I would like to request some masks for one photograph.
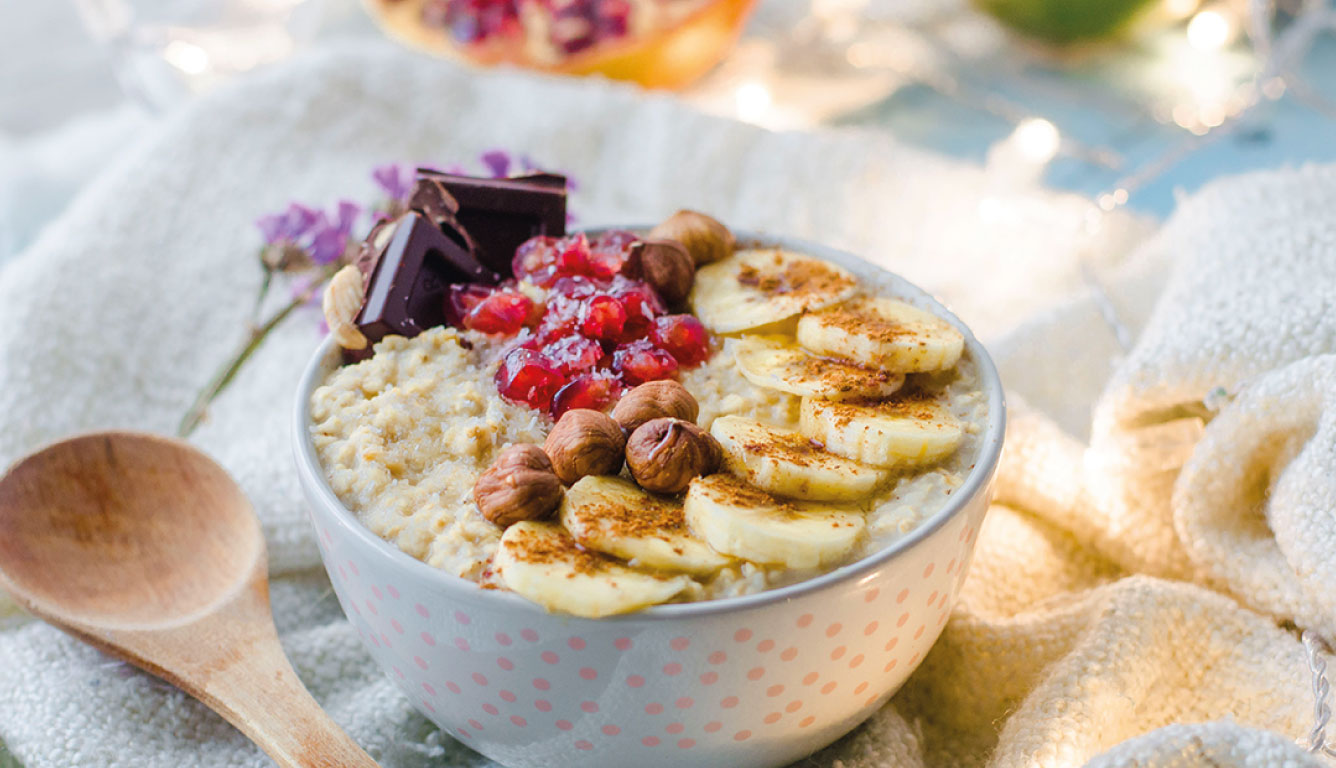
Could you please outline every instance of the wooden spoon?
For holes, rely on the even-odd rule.
[[[327,716],[304,688],[283,653],[270,612],[265,544],[254,512],[239,488],[216,462],[183,442],[142,434],[116,432],[80,436],[52,446],[20,462],[0,482],[0,585],[30,612],[85,641],[182,688],[233,723],[284,768],[375,768],[376,763]]]

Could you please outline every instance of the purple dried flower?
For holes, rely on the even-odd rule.
[[[255,225],[261,230],[262,236],[266,245],[276,244],[282,238],[283,222],[283,216],[276,214],[266,214],[255,221]]]
[[[361,213],[361,205],[345,199],[338,202],[336,210],[337,220],[337,224],[340,229],[345,232],[350,233],[356,218]]]
[[[381,188],[391,202],[402,203],[406,201],[410,195],[413,187],[415,172],[413,167],[390,163],[373,168],[372,176],[377,185]]]
[[[260,229],[267,245],[296,242],[309,232],[320,215],[315,209],[293,202],[282,214],[272,214],[260,217],[256,222],[256,226]]]
[[[332,227],[326,227],[317,233],[311,242],[310,254],[312,261],[318,264],[330,264],[337,260],[346,246],[347,236]]]
[[[319,212],[309,247],[310,257],[315,263],[324,265],[334,263],[344,256],[356,218],[361,209],[357,204],[344,200],[338,203],[333,221],[323,212]]]
[[[502,150],[490,150],[482,154],[480,158],[482,163],[488,170],[493,178],[503,178],[509,175],[509,172],[512,161],[510,155]]]

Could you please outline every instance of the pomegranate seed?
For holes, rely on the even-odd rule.
[[[553,284],[551,288],[552,292],[565,297],[576,299],[586,298],[607,290],[609,286],[603,282],[580,275],[559,277]]]
[[[538,410],[547,410],[555,393],[566,383],[555,365],[543,353],[521,347],[507,353],[496,375],[496,382],[499,392],[509,400],[527,405]]]
[[[609,279],[621,271],[629,255],[631,246],[638,238],[632,233],[618,229],[602,233],[590,242],[590,260],[591,272],[597,277]]]
[[[607,39],[624,37],[630,29],[629,17],[631,13],[631,4],[625,0],[566,0],[559,3],[550,3],[552,21],[549,36],[552,42],[561,48],[568,55],[584,50]]]
[[[578,408],[604,411],[621,396],[623,387],[616,379],[606,374],[593,373],[578,376],[557,392],[552,401],[551,409],[553,418],[558,419],[568,410]]]
[[[597,295],[588,299],[584,304],[580,317],[580,330],[583,335],[592,338],[611,341],[620,338],[628,316],[621,302],[612,296],[604,295]]]
[[[496,36],[513,36],[519,31],[518,4],[515,0],[432,0],[423,7],[422,14],[423,22],[429,27],[447,29],[455,41],[462,44],[476,44]]]
[[[557,267],[558,239],[551,237],[540,236],[529,239],[519,246],[512,261],[512,271],[517,278],[527,279],[534,284],[544,287],[550,287],[559,276]]]
[[[463,327],[483,333],[512,335],[518,332],[529,319],[534,307],[533,300],[521,293],[510,291],[501,291],[492,294],[475,305],[463,319]]]
[[[503,357],[505,353],[517,348],[523,348],[538,351],[542,350],[544,345],[538,337],[535,329],[525,328],[520,331],[520,333],[508,341],[502,348],[503,351],[501,355]]]
[[[600,40],[625,36],[629,29],[629,17],[631,13],[631,5],[625,0],[602,0],[599,4],[599,19],[596,26]]]
[[[583,302],[557,293],[553,293],[548,296],[547,306],[537,329],[537,335],[543,344],[551,343],[556,340],[576,333],[583,307]]]
[[[658,317],[655,321],[650,338],[654,343],[666,350],[684,367],[690,367],[705,361],[710,354],[709,343],[709,335],[702,323],[694,315],[681,314]]]
[[[626,312],[627,320],[623,332],[622,339],[628,341],[646,337],[650,332],[653,319],[665,311],[662,301],[650,286],[642,282],[619,276],[613,282],[611,294],[618,298]]]
[[[535,331],[533,348],[540,350],[563,338],[578,334],[574,322],[565,322],[549,315],[544,318]]]
[[[496,290],[491,286],[476,284],[456,284],[450,286],[447,295],[445,305],[445,312],[447,323],[457,327],[463,327],[464,318],[479,304],[493,294]]]
[[[557,256],[556,263],[558,272],[563,275],[592,275],[589,242],[583,233],[577,233],[563,238],[556,243]]]
[[[678,364],[675,358],[667,351],[657,347],[647,340],[642,339],[621,345],[614,350],[612,366],[621,376],[626,383],[636,385],[650,381],[674,377],[678,369]]]
[[[577,335],[571,335],[560,339],[546,346],[543,352],[558,368],[562,374],[569,376],[592,370],[599,362],[603,356],[603,350],[599,342]]]

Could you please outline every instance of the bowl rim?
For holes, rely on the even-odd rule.
[[[322,382],[329,359],[335,352],[333,339],[326,337],[306,365],[297,388],[293,442],[299,478],[318,502],[332,510],[341,527],[349,529],[354,537],[394,564],[432,583],[446,593],[467,600],[495,601],[496,607],[575,621],[603,623],[672,621],[752,609],[805,596],[846,581],[860,579],[911,550],[967,508],[979,494],[985,492],[1000,458],[1006,422],[1005,394],[994,362],[970,329],[935,297],[898,275],[850,253],[799,238],[748,231],[734,231],[739,243],[762,247],[778,247],[834,261],[847,268],[854,262],[853,272],[879,272],[879,279],[893,284],[895,294],[926,306],[964,333],[967,349],[978,367],[983,390],[989,407],[978,456],[965,481],[940,509],[907,534],[883,548],[856,560],[806,580],[756,593],[693,602],[656,605],[630,613],[590,619],[553,613],[511,591],[482,589],[478,584],[425,563],[372,532],[340,501],[329,486],[315,451],[311,430],[310,397]],[[579,229],[589,235],[614,228],[643,233],[650,227],[636,226]]]

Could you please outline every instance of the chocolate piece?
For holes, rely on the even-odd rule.
[[[375,223],[365,239],[360,245],[358,252],[352,261],[362,275],[364,287],[369,282],[373,271],[378,260],[388,244],[398,220],[380,219]]]
[[[451,284],[465,282],[497,282],[500,278],[481,267],[464,245],[449,236],[419,212],[410,211],[368,240],[374,242],[377,234],[387,241],[375,261],[367,285],[365,302],[356,320],[359,329],[373,345],[387,335],[395,334],[412,337],[427,329],[444,323],[446,295]],[[347,356],[350,360],[360,360],[370,356],[370,347]]]
[[[450,194],[439,180],[419,175],[415,181],[414,188],[407,203],[408,208],[420,211],[439,225],[446,222],[455,223],[455,216],[458,211],[458,203]]]
[[[418,176],[407,204],[407,208],[420,212],[452,238],[462,242],[475,259],[479,250],[478,245],[457,219],[459,205],[440,181],[433,178]],[[498,273],[496,280],[480,281],[496,283],[501,278]],[[484,266],[479,262],[478,267],[489,272]]]
[[[499,179],[479,178],[420,169],[416,172],[420,180],[438,182],[458,206],[453,216],[475,245],[475,253],[482,264],[493,271],[505,275],[512,275],[511,263],[518,246],[532,237],[542,235],[558,237],[565,235],[566,215],[566,180],[564,176],[542,173]]]

